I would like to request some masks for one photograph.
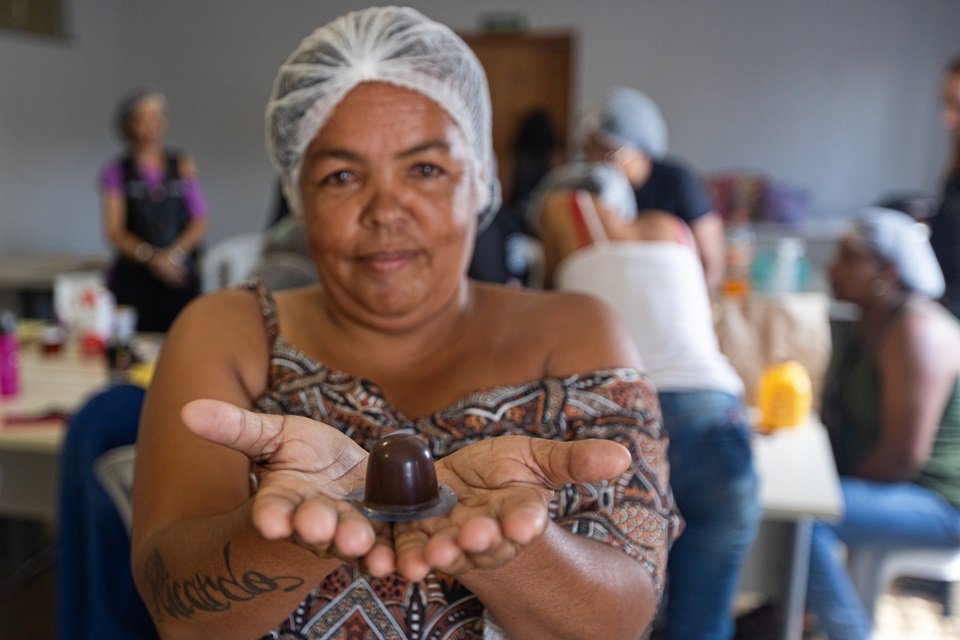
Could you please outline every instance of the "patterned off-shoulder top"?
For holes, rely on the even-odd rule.
[[[612,439],[628,447],[634,460],[630,469],[615,481],[565,486],[558,490],[550,506],[550,517],[568,530],[618,548],[649,571],[660,593],[669,547],[682,525],[669,488],[666,436],[661,425],[655,390],[646,376],[632,369],[610,369],[478,390],[435,414],[409,418],[391,406],[376,383],[323,365],[285,341],[279,330],[273,299],[261,285],[249,284],[257,294],[271,346],[268,388],[255,402],[255,408],[265,413],[303,415],[336,427],[369,450],[379,438],[401,429],[414,432],[426,438],[436,459],[479,440],[510,434],[567,441],[590,438]],[[265,638],[286,639],[479,639],[492,622],[485,615],[483,604],[452,577],[433,571],[421,582],[411,582],[396,573],[379,579],[345,563],[316,585],[304,601]]]

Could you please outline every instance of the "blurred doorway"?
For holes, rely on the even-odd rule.
[[[565,158],[570,138],[571,109],[570,98],[573,86],[573,73],[574,35],[569,32],[519,32],[505,33],[460,34],[474,51],[486,70],[491,91],[494,145],[499,167],[499,175],[505,197],[511,193],[514,160],[511,147],[523,120],[530,112],[541,109],[550,115],[559,138],[558,149],[561,159]]]

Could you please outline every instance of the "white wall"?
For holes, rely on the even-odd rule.
[[[0,251],[59,248],[92,251],[104,250],[100,237],[97,197],[94,180],[97,165],[114,147],[105,116],[113,99],[125,86],[119,72],[122,50],[116,27],[116,10],[123,0],[84,0],[82,10],[68,1],[67,25],[72,35],[64,40],[0,31]]]
[[[415,0],[410,4],[462,31],[475,29],[484,11],[522,10],[534,28],[571,28],[579,33],[579,67],[575,100],[577,107],[612,84],[631,84],[646,91],[662,105],[670,127],[672,152],[706,172],[734,168],[763,171],[775,179],[813,189],[817,213],[836,216],[894,189],[936,190],[948,148],[939,126],[937,97],[940,72],[946,60],[959,52],[960,3],[943,0],[607,0],[586,5],[580,0],[495,1]],[[69,0],[71,39],[60,41],[0,31],[0,251],[49,250],[103,251],[95,178],[101,164],[120,149],[109,127],[116,99],[129,88],[145,81],[165,89],[171,104],[170,145],[188,149],[197,160],[213,212],[211,239],[261,227],[268,213],[273,185],[272,170],[263,149],[263,108],[277,67],[301,38],[314,27],[361,3],[337,0],[203,0]]]

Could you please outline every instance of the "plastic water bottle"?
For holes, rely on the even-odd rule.
[[[11,397],[17,395],[20,390],[20,371],[19,344],[16,331],[16,316],[10,310],[1,310],[0,315],[0,397]]]
[[[111,334],[106,346],[106,355],[108,364],[112,377],[118,380],[123,380],[127,372],[136,361],[133,349],[133,342],[136,329],[137,317],[137,311],[133,306],[119,305],[114,308]]]
[[[780,238],[778,243],[769,284],[769,292],[775,294],[792,293],[800,290],[803,273],[803,264],[805,253],[805,247],[801,238],[791,237]]]
[[[755,235],[749,223],[742,223],[728,228],[726,235],[726,263],[723,284],[723,293],[729,297],[742,297],[750,293],[751,283],[751,267],[754,259],[755,243]]]

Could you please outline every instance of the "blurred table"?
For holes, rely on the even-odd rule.
[[[826,429],[815,416],[797,427],[781,429],[769,435],[755,435],[754,440],[754,458],[760,482],[760,498],[763,509],[763,520],[760,533],[745,566],[741,589],[759,586],[761,591],[775,594],[782,606],[782,626],[780,638],[787,640],[799,640],[802,636],[812,528],[814,519],[837,519],[843,514],[843,499]]]
[[[104,357],[85,357],[78,354],[76,347],[68,345],[57,355],[40,354],[38,345],[26,343],[21,350],[21,391],[14,398],[0,398],[0,516],[50,522],[55,520],[60,451],[66,426],[65,420],[46,416],[58,413],[69,414],[79,408],[90,395],[106,387],[111,381]]]
[[[0,255],[0,306],[13,306],[15,311],[22,317],[52,317],[52,294],[54,281],[58,274],[81,271],[103,271],[109,263],[109,258],[103,255],[96,255],[63,253],[41,254],[31,253],[29,254],[10,254]]]

